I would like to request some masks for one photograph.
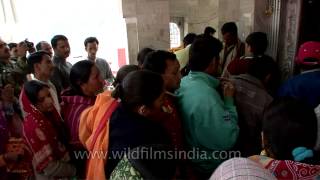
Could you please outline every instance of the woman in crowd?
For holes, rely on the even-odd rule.
[[[70,164],[70,157],[66,147],[68,143],[64,129],[64,125],[62,120],[54,106],[49,90],[49,86],[37,81],[30,81],[25,84],[20,96],[21,103],[24,109],[25,115],[25,119],[23,123],[23,135],[32,153],[32,162],[36,178],[37,179],[47,179],[68,178],[73,178],[76,174],[76,168]]]
[[[140,67],[136,65],[125,65],[121,67],[117,73],[116,77],[113,83],[113,85],[115,88],[122,83],[123,80],[126,76],[128,74],[131,72],[135,71],[140,70]]]
[[[142,49],[141,49],[138,54],[137,57],[138,67],[142,68],[142,66],[147,55],[151,52],[155,51],[156,50],[146,47]]]
[[[315,114],[313,108],[295,100],[286,99],[284,100],[280,100],[273,102],[264,114],[262,139],[263,141],[264,153],[267,156],[254,156],[250,158],[263,165],[267,169],[274,174],[277,179],[316,179],[320,174],[320,167],[319,152],[314,150],[317,139],[317,119]]]
[[[22,138],[22,123],[21,112],[17,98],[14,97],[14,88],[10,84],[6,84],[0,91],[0,147],[0,175],[1,179],[26,179],[33,176],[32,170],[31,163],[26,155],[27,154],[27,150]]]
[[[110,121],[108,157],[108,162],[106,165],[106,176],[108,177],[113,173],[113,177],[120,177],[116,174],[121,174],[121,178],[131,177],[132,174],[130,168],[125,168],[128,166],[121,163],[119,165],[122,167],[116,167],[125,154],[132,153],[132,149],[140,147],[144,147],[146,151],[152,153],[149,150],[155,145],[165,146],[170,144],[170,139],[164,128],[161,125],[159,117],[164,100],[164,83],[161,76],[153,72],[141,70],[132,72],[127,75],[119,86],[117,86],[115,96],[121,99],[120,104],[112,114]],[[156,178],[169,179],[168,175],[173,177],[175,170],[172,161],[157,161],[151,153],[143,157],[137,158],[131,157],[136,161],[135,165],[139,164],[138,166],[134,166],[134,169],[139,170],[142,177],[147,178],[158,179]],[[163,170],[163,168],[173,167],[173,170]],[[164,152],[169,149],[164,147],[159,149],[165,149],[160,152]],[[116,156],[119,152],[121,156]],[[161,168],[157,165],[162,164]],[[153,161],[147,158],[153,158]],[[112,172],[115,168],[116,172]],[[168,174],[166,172],[174,172]]]
[[[95,102],[93,106],[86,109],[81,115],[79,125],[79,137],[81,142],[85,147],[85,148],[91,152],[97,152],[107,154],[108,147],[109,141],[109,119],[112,113],[115,109],[118,106],[119,102],[117,98],[113,98],[111,94],[115,93],[107,90],[98,95]],[[105,172],[104,167],[107,161],[107,158],[102,158],[90,157],[88,161],[86,174],[86,178],[89,179],[103,180],[107,178],[105,178]],[[139,67],[135,65],[123,65],[119,70],[113,84],[114,87],[117,87],[122,81],[127,74],[133,71],[139,70]]]
[[[69,144],[72,151],[78,152],[85,151],[84,147],[81,143],[79,139],[79,127],[80,115],[85,109],[94,104],[97,94],[102,91],[103,87],[103,80],[98,69],[94,63],[85,59],[84,61],[80,61],[73,65],[70,72],[70,78],[71,87],[62,93],[61,100],[62,98],[61,109],[62,109],[61,113],[65,123],[68,129],[70,140]],[[77,159],[76,161],[78,172],[85,172],[86,159]]]

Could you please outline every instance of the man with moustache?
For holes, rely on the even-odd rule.
[[[69,80],[69,76],[72,65],[68,62],[65,60],[69,57],[70,53],[70,48],[68,40],[64,35],[57,35],[52,38],[51,42],[54,52],[53,60],[53,64],[55,65],[54,69],[53,74],[51,77],[51,81],[55,86],[57,90],[58,96],[64,90],[69,87],[70,83]]]
[[[29,68],[34,75],[33,81],[34,80],[36,80],[41,82],[49,86],[49,88],[50,94],[53,100],[56,109],[60,114],[60,104],[59,104],[57,91],[55,87],[50,80],[51,77],[54,69],[54,66],[51,60],[50,54],[44,51],[39,51],[34,53],[33,53],[28,57],[27,62]]]

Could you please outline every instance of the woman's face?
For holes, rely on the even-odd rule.
[[[81,86],[83,94],[87,96],[94,96],[100,92],[102,90],[103,86],[103,80],[99,70],[96,66],[95,64],[93,67],[92,65],[91,72],[89,78],[87,82],[82,84]]]
[[[37,107],[38,110],[44,113],[48,112],[52,112],[54,108],[53,101],[50,93],[49,88],[45,87],[46,88],[41,89],[38,94],[36,107]]]

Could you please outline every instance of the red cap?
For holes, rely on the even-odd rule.
[[[308,41],[300,46],[298,53],[297,62],[298,64],[309,65],[316,65],[320,64],[320,42],[310,41]],[[315,61],[310,61],[305,59],[315,59]]]

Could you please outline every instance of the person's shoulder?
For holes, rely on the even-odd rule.
[[[102,58],[99,58],[99,56],[96,60],[96,62],[107,63],[107,60]]]
[[[306,84],[310,82],[314,81],[314,79],[312,79],[312,75],[309,73],[304,73],[296,75],[295,75],[287,79],[283,84],[284,85],[290,85],[299,84],[303,83],[301,84]]]
[[[194,81],[186,80],[182,82],[179,89],[179,92],[184,94],[186,95],[190,95],[191,96],[187,98],[203,99],[201,98],[204,98],[205,99],[213,95],[212,90],[208,85],[201,81]]]
[[[52,58],[52,62],[55,64],[59,64],[60,60],[60,58],[56,56],[53,56]]]

